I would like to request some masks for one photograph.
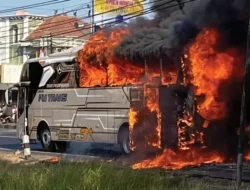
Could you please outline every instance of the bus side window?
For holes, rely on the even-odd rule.
[[[28,81],[29,79],[29,64],[25,64],[24,69],[23,67],[23,71],[21,77],[21,81]]]
[[[45,87],[46,88],[51,88],[53,86],[54,82],[53,82],[55,74],[55,72],[49,79],[46,84]]]

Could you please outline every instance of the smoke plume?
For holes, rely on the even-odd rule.
[[[199,31],[207,27],[215,27],[225,31],[226,39],[227,43],[236,43],[245,41],[246,35],[247,22],[250,15],[250,0],[195,0],[192,2],[187,3],[185,0],[179,1],[159,0],[154,3],[151,9],[157,12],[154,19],[150,21],[143,19],[138,19],[130,24],[131,30],[131,35],[125,37],[121,43],[116,49],[116,53],[118,56],[125,57],[129,59],[152,57],[153,56],[159,57],[163,55],[171,56],[173,52],[180,50],[189,42],[189,40],[196,36]]]

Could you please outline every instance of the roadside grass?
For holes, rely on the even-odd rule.
[[[68,163],[52,164],[42,163],[26,166],[18,164],[10,164],[6,162],[0,162],[0,190],[68,190],[171,190],[195,190],[206,189],[212,184],[208,180],[194,179],[190,180],[189,178],[166,176],[162,175],[162,170],[133,170],[129,168],[110,166],[111,165],[92,163]]]

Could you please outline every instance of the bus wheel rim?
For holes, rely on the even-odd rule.
[[[43,132],[43,142],[45,145],[49,145],[51,140],[51,136],[49,130],[48,132],[47,130]]]
[[[127,139],[124,139],[123,144],[123,148],[126,153],[130,153],[129,142],[129,138],[125,138]]]

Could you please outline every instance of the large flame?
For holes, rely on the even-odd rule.
[[[158,84],[168,85],[174,83],[177,79],[177,73],[178,69],[173,66],[169,67],[160,65],[160,60],[156,61],[149,60],[148,63],[141,62],[133,63],[125,59],[118,57],[114,54],[114,50],[124,37],[129,34],[129,30],[117,28],[109,32],[111,33],[102,31],[95,34],[88,42],[80,53],[77,59],[80,63],[80,86],[83,87],[106,86],[140,85],[145,87],[144,95],[146,103],[147,110],[141,110],[147,112],[148,116],[152,117],[156,116],[157,120],[155,126],[149,126],[144,135],[144,143],[146,147],[149,146],[160,148],[161,146],[161,114],[159,108],[159,101],[157,88],[146,88],[145,85],[154,84],[160,85]],[[135,109],[130,109],[129,117],[130,129],[130,133],[133,133],[135,122],[135,118],[139,115]],[[131,150],[135,149],[133,138],[131,141]],[[147,72],[145,75],[145,69]]]
[[[114,53],[114,50],[119,44],[123,38],[129,34],[129,30],[126,29],[117,28],[110,32],[111,33],[101,31],[92,36],[89,40],[84,47],[82,51],[79,52],[77,59],[80,63],[80,87],[107,86],[118,86],[136,84],[143,84],[148,82],[152,82],[154,78],[160,76],[160,65],[154,62],[154,66],[148,71],[147,75],[148,79],[145,79],[145,70],[144,63],[133,63],[128,60],[117,57]],[[162,72],[162,80],[161,82],[165,85],[173,83],[176,81],[176,76],[177,68],[171,68],[171,72],[167,67],[163,67]]]
[[[148,136],[147,142],[148,144],[153,146],[154,147],[161,148],[161,115],[159,107],[159,90],[155,88],[145,88],[146,105],[148,109],[149,109],[151,113],[155,113],[157,118],[156,127],[156,132],[155,134],[153,133]]]
[[[197,100],[198,102],[197,110],[202,117],[207,120],[204,123],[203,127],[208,127],[208,120],[217,120],[224,119],[227,115],[227,104],[230,99],[228,95],[223,94],[221,90],[222,86],[225,81],[229,81],[233,78],[242,78],[243,74],[243,68],[241,63],[243,63],[242,56],[235,48],[230,48],[219,52],[219,48],[221,37],[218,31],[214,29],[204,29],[187,48],[187,52],[185,55],[185,75],[185,79],[195,87],[195,96],[204,96],[202,100]],[[193,117],[187,112],[183,118],[179,118],[179,125],[178,132],[179,136],[178,150],[174,151],[170,149],[165,149],[162,154],[151,159],[147,159],[132,166],[134,169],[147,168],[154,168],[177,169],[192,165],[198,165],[204,163],[214,163],[212,162],[220,163],[226,160],[223,155],[217,151],[209,149],[203,146],[203,131],[198,131],[190,134],[190,138],[186,138],[186,132],[189,128],[193,128]],[[199,146],[197,148],[197,141],[199,142]],[[179,126],[181,122],[183,126]]]
[[[188,60],[189,73],[190,81],[195,87],[195,94],[198,96],[204,96],[204,100],[199,102],[198,107],[198,111],[202,117],[206,118],[209,120],[215,120],[224,119],[227,115],[227,104],[230,96],[223,94],[221,90],[223,82],[230,80],[235,74],[235,77],[243,77],[243,67],[239,64],[243,62],[242,55],[238,54],[236,48],[225,49],[220,51],[220,42],[222,41],[220,33],[216,29],[212,29],[208,28],[210,29],[205,29],[197,36],[195,40],[188,48],[186,57]],[[235,72],[236,68],[237,66],[237,72]]]
[[[114,49],[120,42],[123,38],[129,34],[129,30],[125,29],[114,29],[111,33],[99,32],[92,37],[85,46],[83,50],[79,53],[78,60],[80,63],[80,68],[81,74],[80,85],[81,87],[104,86],[114,86],[132,84],[138,83],[144,74],[144,68],[140,65],[134,65],[130,62],[126,60],[118,58],[114,54]]]
[[[143,87],[144,99],[144,104],[137,108],[131,108],[129,114],[130,143],[131,149],[136,151],[142,147],[146,148],[151,147],[161,149],[161,124],[162,114],[160,108],[158,84],[165,85],[174,84],[177,79],[178,68],[165,66],[169,64],[167,64],[159,66],[160,60],[151,60],[145,64],[141,62],[136,63],[116,56],[114,50],[124,37],[128,36],[130,32],[128,29],[120,29],[116,28],[109,33],[102,31],[95,34],[87,43],[77,58],[80,63],[80,87],[108,86],[113,86],[134,85]],[[243,67],[238,65],[243,62],[242,55],[238,52],[236,48],[224,48],[220,46],[221,36],[217,30],[213,29],[206,29],[202,31],[186,49],[185,58],[183,62],[185,71],[184,75],[185,79],[185,84],[191,84],[195,87],[194,92],[197,97],[198,112],[206,121],[202,127],[206,128],[211,120],[220,120],[227,118],[227,107],[230,96],[221,90],[225,82],[229,81],[233,78],[242,78],[243,74]],[[186,124],[178,128],[179,138],[178,145],[178,149],[174,151],[170,149],[164,149],[162,154],[154,158],[144,160],[132,166],[134,169],[145,168],[154,168],[179,169],[191,165],[196,165],[215,162],[220,163],[225,160],[223,155],[214,150],[210,150],[203,146],[203,131],[197,131],[191,134],[189,140],[184,137],[187,129],[194,127],[192,123],[192,116],[186,113],[185,118],[179,118],[179,123]],[[200,142],[198,147],[193,146],[197,140]],[[138,145],[138,139],[142,141],[142,144]],[[151,119],[155,122],[146,122]],[[161,81],[158,80],[161,76]]]
[[[205,163],[207,163],[206,164],[215,162],[218,163],[222,163],[224,160],[223,156],[216,152],[210,152],[200,151],[200,149],[185,150],[173,151],[169,149],[165,149],[163,153],[159,156],[154,159],[148,159],[143,161],[143,162],[135,164],[131,167],[134,169],[151,168],[157,168],[172,169],[177,170],[175,169],[180,169],[187,166],[194,165],[199,165]]]
[[[134,130],[135,124],[137,120],[138,113],[135,109],[131,108],[129,112],[129,123],[130,139],[130,147],[133,152],[136,148],[133,138],[131,138],[132,136],[132,134]]]

